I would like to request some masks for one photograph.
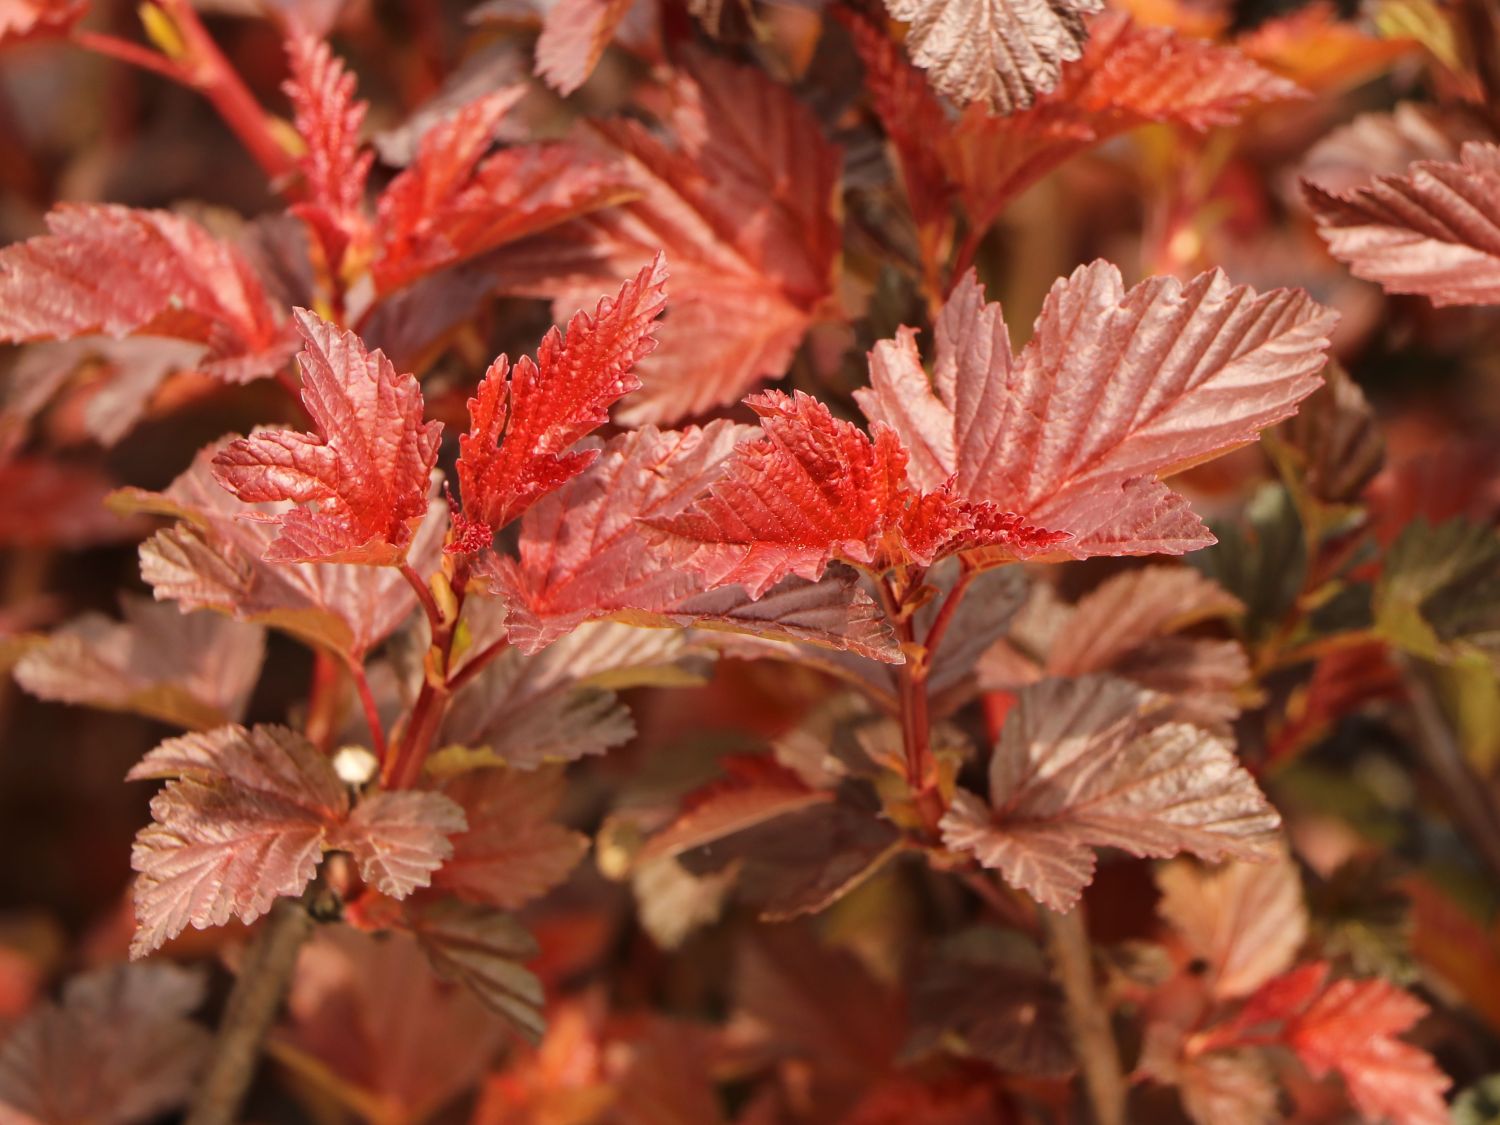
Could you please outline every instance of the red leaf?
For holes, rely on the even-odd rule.
[[[132,489],[116,493],[111,501],[118,510],[179,517],[178,525],[157,533],[140,547],[142,576],[160,599],[175,599],[185,608],[204,608],[283,629],[308,642],[358,659],[397,629],[416,608],[416,595],[397,570],[324,564],[267,563],[264,557],[279,528],[274,521],[244,518],[248,508],[225,491],[212,476],[212,461],[227,442],[201,450],[190,467],[161,494]],[[428,515],[407,553],[419,571],[435,568],[447,523],[445,506],[438,502],[429,505]],[[278,516],[289,504],[266,504],[248,509],[258,516]]]
[[[1094,875],[1094,847],[1115,847],[1139,856],[1165,857],[1187,851],[1209,860],[1266,858],[1280,819],[1235,757],[1229,742],[1182,723],[1161,724],[1151,714],[1153,696],[1120,680],[1088,676],[1078,680],[1049,680],[1024,689],[1005,723],[990,765],[990,808],[970,793],[959,791],[942,822],[944,840],[951,848],[968,852],[1052,909],[1070,910]]]
[[[1411,166],[1406,176],[1379,176],[1366,186],[1336,195],[1308,183],[1304,189],[1332,254],[1349,265],[1355,276],[1380,283],[1388,292],[1421,294],[1440,306],[1500,303],[1500,160],[1500,146],[1473,142],[1464,145],[1458,162],[1421,161]]]
[[[134,596],[123,599],[124,622],[117,623],[99,614],[86,614],[55,631],[39,646],[28,650],[13,670],[18,683],[28,692],[41,698],[114,710],[132,711],[178,726],[208,728],[239,719],[259,678],[265,647],[263,630],[207,614],[184,614],[176,606],[160,605]]]
[[[128,773],[129,779],[174,778],[152,801],[153,823],[138,834],[132,856],[138,929],[132,944],[132,956],[143,956],[190,924],[199,929],[225,924],[232,914],[248,924],[270,909],[275,897],[299,895],[316,870],[328,831],[348,812],[348,797],[328,761],[303,737],[283,727],[228,727],[165,741]]]
[[[561,94],[568,95],[577,90],[592,72],[631,6],[633,0],[558,0],[546,12],[536,47],[536,73]]]
[[[944,163],[963,196],[971,221],[980,228],[987,226],[1011,199],[1073,154],[1152,121],[1175,124],[1196,130],[1234,123],[1245,109],[1256,103],[1300,97],[1299,87],[1267,70],[1232,48],[1178,35],[1166,29],[1138,26],[1124,13],[1110,13],[1093,20],[1087,46],[1078,62],[1064,64],[1056,88],[1027,110],[1005,116],[990,116],[974,105],[941,141]]]
[[[302,401],[319,432],[270,431],[232,442],[213,458],[215,476],[232,493],[246,502],[318,503],[316,511],[295,508],[272,517],[280,532],[265,554],[271,562],[316,561],[391,564],[402,558],[416,526],[426,514],[430,475],[436,459],[441,423],[423,421],[423,400],[418,384],[411,375],[399,375],[381,351],[367,352],[359,338],[299,309],[298,325],[308,345],[299,357],[304,379]]]
[[[761,378],[781,376],[813,318],[830,297],[843,232],[836,205],[841,152],[827,141],[810,111],[760,70],[697,55],[665,88],[672,148],[635,121],[589,122],[589,143],[621,166],[633,199],[570,224],[507,263],[514,273],[513,289],[552,299],[559,316],[636,271],[656,253],[664,252],[672,264],[675,296],[660,348],[641,368],[642,387],[617,413],[628,424],[667,423],[736,401]]]
[[[435,876],[435,885],[467,901],[516,910],[563,882],[588,848],[588,839],[553,820],[563,793],[563,773],[555,767],[526,772],[494,766],[463,774],[442,785],[442,793],[463,808],[470,828],[454,838],[454,855]]]
[[[1336,1070],[1343,1076],[1353,1104],[1366,1119],[1398,1122],[1402,1125],[1442,1125],[1450,1120],[1443,1094],[1452,1083],[1427,1052],[1394,1038],[1417,1024],[1429,1011],[1425,1004],[1385,980],[1374,979],[1335,981],[1289,1024],[1284,1037],[1315,1078]]]
[[[90,466],[35,457],[24,457],[0,463],[0,492],[6,499],[0,507],[0,544],[7,546],[77,548],[132,538],[140,532],[137,522],[119,519],[104,506],[115,482],[100,470]]]
[[[1276,290],[1259,296],[1247,287],[1233,287],[1215,270],[1184,285],[1166,276],[1149,279],[1126,291],[1117,268],[1100,260],[1053,284],[1028,344],[1013,358],[999,304],[987,304],[973,274],[958,284],[937,322],[936,360],[931,385],[921,368],[910,329],[871,352],[871,389],[855,393],[869,418],[892,427],[912,453],[910,475],[914,487],[944,488],[971,504],[992,504],[1033,525],[1072,534],[1059,548],[1075,556],[1181,553],[1215,542],[1186,502],[1157,479],[1256,439],[1259,430],[1290,415],[1316,386],[1334,316],[1299,291]]]
[[[99,204],[62,204],[47,215],[50,233],[0,250],[0,342],[22,343],[100,333],[118,338],[136,334],[165,336],[207,344],[210,352],[201,369],[229,382],[243,382],[275,372],[295,350],[286,327],[242,253],[190,220],[170,213]]]
[[[1102,9],[1104,0],[885,0],[892,17],[908,24],[907,45],[915,63],[928,71],[936,88],[959,102],[983,100],[1001,114],[1029,107],[1038,95],[1057,85],[1062,62],[1078,58],[1087,36],[1084,16]]]
[[[377,201],[380,243],[372,270],[378,290],[385,293],[419,277],[604,206],[622,195],[622,183],[612,166],[593,160],[570,143],[515,147],[482,159],[491,145],[501,119],[525,94],[525,86],[515,85],[492,92],[432,127],[421,139],[416,159],[391,182]]]
[[[539,1041],[545,1026],[541,1010],[545,998],[540,980],[521,964],[537,955],[537,946],[529,933],[513,917],[496,910],[452,901],[422,907],[408,916],[410,927],[435,970],[445,979],[460,982],[472,991],[485,1006],[508,1019],[533,1042]]]
[[[448,797],[438,793],[415,791],[371,793],[363,798],[342,826],[330,834],[327,847],[350,852],[358,865],[363,879],[384,894],[401,899],[420,887],[430,886],[433,875],[455,851],[449,837],[465,831],[467,824],[464,810]]]
[[[365,187],[374,154],[360,149],[359,132],[368,107],[354,98],[355,80],[325,42],[304,34],[293,34],[286,43],[291,76],[283,88],[293,105],[295,125],[306,149],[297,162],[309,196],[291,209],[307,224],[320,247],[327,270],[336,277],[341,271],[346,251],[365,242],[370,232],[364,208]]]
[[[8,1125],[53,1125],[64,1122],[128,1123],[155,1119],[183,1105],[192,1092],[211,1043],[206,1030],[187,1017],[205,998],[202,975],[165,962],[100,968],[67,981],[60,1004],[45,1003],[11,1031],[0,1049],[0,1119]]]
[[[870,597],[847,580],[810,583],[791,578],[756,601],[737,586],[706,592],[700,577],[675,567],[649,548],[638,521],[674,517],[721,472],[745,428],[720,420],[703,427],[661,433],[650,425],[613,439],[587,471],[528,510],[521,525],[519,561],[503,560],[495,577],[507,604],[507,630],[511,642],[533,653],[589,620],[612,615],[808,641],[887,661],[900,658],[892,632]]]
[[[693,506],[677,516],[646,522],[675,564],[700,572],[710,586],[741,584],[756,598],[789,574],[816,581],[835,557],[878,571],[911,562],[925,567],[946,554],[983,545],[1029,554],[1057,539],[988,504],[971,504],[957,498],[941,483],[934,492],[918,492],[907,486],[907,452],[891,427],[877,420],[869,437],[849,422],[834,418],[825,406],[805,394],[768,391],[745,400],[761,417],[764,437],[739,444],[722,477]]]
[[[569,320],[565,336],[554,326],[542,340],[535,362],[524,356],[512,368],[503,354],[491,365],[469,405],[471,430],[459,439],[460,455],[457,467],[466,523],[498,531],[533,503],[582,471],[598,456],[597,450],[569,451],[581,438],[608,421],[608,407],[639,385],[632,368],[655,348],[654,324],[666,304],[664,263],[659,253],[654,262],[621,288],[616,298],[600,298],[593,317],[580,310]]]
[[[27,40],[64,36],[88,12],[89,0],[0,0],[0,48]]]

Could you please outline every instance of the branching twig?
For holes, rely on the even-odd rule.
[[[230,996],[210,1061],[185,1125],[233,1125],[259,1063],[262,1045],[287,991],[300,949],[311,933],[314,921],[303,901],[279,899],[271,911],[266,926],[253,941]]]
[[[1041,913],[1055,977],[1064,994],[1072,1044],[1084,1081],[1096,1125],[1125,1125],[1127,1087],[1108,1013],[1095,987],[1091,947],[1086,929],[1082,904],[1066,915],[1044,907]]]

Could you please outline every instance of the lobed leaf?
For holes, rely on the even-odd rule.
[[[544,995],[541,983],[521,962],[535,956],[538,949],[530,934],[510,915],[483,907],[450,901],[423,907],[410,920],[412,931],[437,972],[445,979],[460,982],[473,992],[486,1007],[506,1018],[533,1042],[540,1040],[545,1024],[542,1013]]]
[[[1060,911],[1071,909],[1094,874],[1094,847],[1115,847],[1139,856],[1165,857],[1187,851],[1214,862],[1226,858],[1261,859],[1269,855],[1279,817],[1235,758],[1229,742],[1183,723],[1160,724],[1152,718],[1153,696],[1121,680],[1092,676],[1076,680],[1048,680],[1024,689],[1006,721],[990,765],[990,807],[961,789],[941,822],[944,840],[954,850],[966,851],[1047,906]]]
[[[1290,415],[1316,387],[1334,317],[1300,291],[1278,290],[1259,295],[1247,287],[1232,287],[1218,270],[1200,275],[1185,285],[1172,278],[1153,277],[1126,291],[1117,268],[1100,260],[1053,284],[1028,344],[1013,357],[999,305],[987,303],[973,274],[959,283],[938,318],[935,367],[930,382],[922,369],[910,329],[871,352],[871,389],[855,392],[868,418],[892,428],[912,454],[909,471],[913,486],[929,489],[951,485],[953,494],[972,504],[989,503],[1031,524],[1070,534],[1057,547],[1071,556],[1185,553],[1215,541],[1195,514],[1158,479],[1256,439],[1259,430]]]
[[[289,331],[246,259],[235,247],[212,236],[196,222],[174,214],[102,204],[60,204],[46,216],[50,233],[0,250],[0,342],[21,343],[101,334],[117,338],[135,335],[164,336],[208,345],[202,370],[228,382],[243,382],[275,373],[295,350]]]
[[[490,366],[469,406],[471,429],[459,439],[460,455],[457,467],[466,523],[497,532],[538,499],[583,471],[598,455],[597,450],[571,450],[578,441],[608,421],[608,408],[640,384],[633,367],[655,348],[654,325],[666,304],[666,270],[661,254],[621,288],[616,298],[601,297],[593,315],[580,311],[569,320],[565,335],[554,326],[542,340],[535,362],[524,356],[512,368],[503,354]]]
[[[417,889],[431,885],[434,875],[454,853],[454,844],[449,837],[467,830],[466,810],[444,794],[416,790],[367,794],[327,841],[327,847],[351,853],[363,879],[382,893],[400,899]]]
[[[561,95],[569,95],[581,87],[593,70],[631,7],[631,0],[558,0],[546,10],[536,46],[536,73]]]
[[[1304,190],[1332,255],[1349,265],[1354,275],[1378,283],[1389,292],[1420,294],[1439,306],[1500,304],[1500,168],[1500,145],[1470,141],[1462,147],[1458,161],[1418,161],[1402,176],[1378,176],[1368,184],[1337,195],[1309,183]]]
[[[214,475],[237,498],[252,503],[291,501],[298,505],[317,504],[317,509],[295,508],[271,516],[280,531],[265,553],[269,562],[323,561],[385,565],[400,561],[428,508],[427,497],[442,424],[423,421],[423,398],[415,378],[398,374],[381,351],[368,352],[358,337],[300,309],[297,323],[307,345],[299,357],[303,378],[302,400],[318,432],[267,431],[233,441],[213,457]]]

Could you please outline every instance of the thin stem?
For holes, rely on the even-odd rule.
[[[305,733],[308,739],[321,750],[326,752],[335,732],[335,725],[339,699],[339,678],[337,658],[324,649],[314,649],[314,665],[309,695]]]
[[[1043,907],[1041,914],[1055,979],[1063,991],[1074,1053],[1081,1070],[1096,1125],[1125,1125],[1127,1087],[1108,1013],[1096,989],[1091,945],[1087,933],[1082,904],[1065,914]]]
[[[971,225],[967,230],[955,258],[949,281],[949,292],[954,288],[972,266],[978,251],[988,230],[988,224],[984,225]]]
[[[447,680],[447,686],[450,693],[456,692],[479,674],[490,663],[511,645],[507,638],[501,638],[465,662],[462,668]]]
[[[941,641],[955,616],[955,612],[970,584],[979,571],[961,559],[962,573],[942,604],[924,641],[924,646],[927,650],[929,662],[935,659]]]
[[[387,743],[377,705],[363,664],[351,658],[347,665],[358,694],[372,741],[372,748],[378,761],[384,765],[387,754]]]
[[[428,585],[412,567],[409,562],[403,559],[400,565],[400,572],[416,594],[428,620],[434,639],[442,625],[442,614]]]
[[[160,0],[159,6],[171,19],[183,41],[190,64],[186,69],[187,80],[206,97],[274,184],[290,175],[296,169],[292,156],[273,134],[268,116],[206,30],[189,0]]]
[[[1401,672],[1411,700],[1416,727],[1416,747],[1427,768],[1441,787],[1460,828],[1494,877],[1500,880],[1500,816],[1489,797],[1489,789],[1472,767],[1458,743],[1419,663],[1402,653],[1393,653],[1393,658]]]
[[[185,1125],[234,1125],[257,1068],[264,1041],[289,987],[299,952],[313,930],[313,917],[301,901],[282,898],[272,907],[266,927],[255,937],[231,993],[205,1077],[196,1095]]]
[[[186,72],[177,62],[147,47],[108,34],[79,29],[72,33],[72,41],[82,49],[153,72],[175,82],[187,84],[190,80]]]
[[[878,585],[884,609],[899,639],[906,660],[898,668],[899,699],[905,758],[905,777],[917,812],[929,835],[936,837],[938,824],[944,812],[931,745],[931,724],[927,690],[928,655],[916,639],[912,613],[904,605],[889,581],[883,579]]]

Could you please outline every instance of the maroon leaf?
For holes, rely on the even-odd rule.
[[[201,929],[225,924],[233,914],[248,924],[270,909],[277,896],[298,896],[316,871],[328,832],[348,811],[348,797],[328,762],[305,738],[286,728],[228,726],[163,742],[128,773],[130,779],[174,778],[152,801],[153,823],[139,833],[132,854],[138,927],[131,955],[141,957],[191,925]]]
[[[1167,857],[1185,851],[1216,861],[1228,857],[1260,860],[1270,855],[1279,818],[1236,760],[1230,743],[1184,723],[1161,723],[1152,717],[1153,696],[1122,681],[1097,676],[1074,680],[1048,680],[1024,690],[1004,726],[990,765],[990,807],[961,790],[942,821],[944,840],[952,848],[968,852],[1052,909],[1069,910],[1094,875],[1094,847],[1116,847],[1139,856]]]
[[[350,852],[358,865],[362,878],[384,894],[400,898],[431,884],[433,875],[455,851],[450,837],[465,831],[467,824],[465,810],[443,794],[415,791],[373,793],[364,797],[344,823],[328,837],[327,847]]]
[[[58,629],[40,645],[27,651],[15,668],[16,679],[24,689],[41,698],[114,710],[130,711],[188,728],[208,728],[239,719],[258,679],[265,646],[263,630],[207,614],[185,614],[176,608],[132,597],[123,600],[124,622],[118,624],[98,614],[87,614]]]
[[[23,343],[101,333],[118,338],[133,335],[165,336],[206,344],[209,350],[201,369],[229,382],[241,382],[271,374],[284,364],[295,349],[288,330],[242,253],[190,220],[170,213],[99,204],[61,204],[47,215],[50,233],[0,250],[0,342]]]
[[[297,323],[308,345],[299,357],[304,379],[302,400],[319,432],[268,431],[233,441],[213,458],[215,477],[239,499],[249,502],[291,501],[300,505],[317,503],[317,510],[294,508],[272,516],[280,532],[265,554],[270,562],[316,561],[388,564],[403,558],[415,528],[426,514],[430,477],[436,459],[441,423],[423,421],[423,399],[413,376],[399,375],[381,351],[368,352],[358,337],[299,309]]]
[[[409,916],[411,929],[436,971],[445,979],[463,983],[487,1007],[506,1018],[533,1042],[540,1040],[545,1025],[541,1010],[545,999],[541,983],[522,963],[538,953],[532,936],[509,914],[479,906],[450,901],[423,907]]]
[[[205,988],[202,975],[167,963],[110,966],[73,978],[66,984],[60,1004],[45,1004],[11,1031],[0,1049],[0,1119],[8,1125],[56,1125],[67,1121],[120,1125],[157,1118],[181,1106],[190,1095],[211,1043],[207,1030],[186,1017],[203,1002]]]
[[[613,439],[587,471],[527,511],[521,526],[519,561],[503,560],[495,577],[507,605],[507,635],[524,651],[535,652],[587,620],[613,616],[814,642],[887,662],[900,656],[892,633],[872,599],[845,577],[814,584],[790,578],[755,601],[737,586],[707,592],[698,576],[673,566],[649,548],[638,521],[676,516],[720,474],[744,428],[719,420],[706,427],[664,432],[648,426]]]
[[[816,804],[834,799],[832,792],[812,788],[798,774],[765,755],[731,756],[721,760],[726,775],[684,797],[682,811],[662,830],[651,838],[640,857],[671,856],[693,849]]]
[[[1500,210],[1495,203],[1500,189],[1500,145],[1472,142],[1464,145],[1457,162],[1419,161],[1403,176],[1378,176],[1369,185],[1336,195],[1308,183],[1305,190],[1331,254],[1348,264],[1356,276],[1380,283],[1388,292],[1421,294],[1439,305],[1500,304]]]
[[[615,298],[601,298],[593,316],[581,311],[569,320],[565,336],[555,327],[543,338],[535,362],[524,356],[512,368],[504,355],[491,365],[469,405],[471,431],[459,438],[460,456],[457,467],[466,523],[492,532],[499,530],[541,497],[583,471],[598,455],[597,450],[571,450],[580,439],[608,421],[608,407],[639,384],[632,368],[655,348],[654,327],[666,303],[664,263],[659,253],[653,263],[624,285]]]
[[[1299,291],[1277,290],[1260,296],[1212,271],[1184,285],[1172,278],[1154,277],[1126,291],[1117,268],[1100,260],[1053,285],[1028,344],[1013,358],[999,305],[987,303],[973,274],[959,283],[938,319],[935,368],[929,385],[909,329],[871,353],[871,389],[856,393],[867,416],[894,429],[911,453],[909,476],[915,488],[945,488],[970,504],[991,504],[1031,524],[1071,534],[1058,548],[1074,556],[1189,552],[1215,541],[1195,514],[1157,478],[1256,439],[1259,430],[1288,416],[1316,386],[1334,316]]]
[[[564,881],[588,848],[588,839],[553,820],[563,793],[563,773],[555,767],[526,772],[505,768],[488,768],[467,772],[443,784],[441,792],[463,809],[470,828],[453,839],[454,855],[435,876],[435,885],[467,901],[516,910]]]

